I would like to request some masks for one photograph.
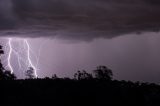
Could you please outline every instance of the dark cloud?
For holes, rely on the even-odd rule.
[[[131,33],[139,33],[147,31],[159,31],[160,23],[160,1],[158,0],[99,0],[22,0],[0,0],[0,23],[1,35],[9,36],[30,37],[53,37],[69,39],[81,39],[90,40],[99,37],[110,38],[124,34]]]

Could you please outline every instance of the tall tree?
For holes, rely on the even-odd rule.
[[[32,79],[35,78],[34,73],[34,69],[32,67],[28,67],[30,68],[25,72],[25,74],[28,79]]]
[[[9,71],[5,70],[5,67],[4,69],[2,62],[1,64],[1,59],[0,62],[0,80],[12,80],[16,79],[16,76],[12,73]],[[4,52],[2,46],[0,44],[0,57],[3,53],[4,55]]]
[[[95,73],[96,78],[106,80],[111,80],[113,76],[112,70],[108,68],[105,66],[98,66],[96,70],[92,71]]]
[[[1,62],[1,59],[0,61],[0,79],[3,79],[4,72],[3,74],[4,71],[4,68]],[[3,52],[2,47],[0,44],[0,57],[3,53],[4,55],[4,50]]]
[[[88,73],[84,70],[82,71],[76,71],[78,72],[74,74],[74,78],[78,80],[82,80],[87,79],[88,80],[93,78],[92,74]]]

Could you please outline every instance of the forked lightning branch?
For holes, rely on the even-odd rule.
[[[33,52],[27,39],[16,40],[13,38],[8,38],[8,41],[6,45],[5,44],[5,49],[6,47],[8,51],[6,52],[8,52],[7,55],[7,64],[5,68],[6,68],[11,71],[12,74],[14,71],[12,59],[13,57],[17,59],[18,63],[18,70],[23,70],[25,66],[26,67],[28,68],[31,67],[33,68],[35,77],[37,78],[38,74],[37,76],[37,70],[36,65],[37,64],[33,63],[31,53],[33,53]],[[12,43],[15,42],[19,43],[19,46],[18,47],[14,47],[16,46]],[[36,59],[38,59],[37,57]]]

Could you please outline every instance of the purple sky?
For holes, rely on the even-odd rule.
[[[28,39],[29,42],[33,51],[37,54],[41,44],[43,43],[43,46],[41,46],[41,49],[37,74],[40,77],[53,76],[51,75],[56,74],[61,77],[73,77],[73,74],[78,70],[82,70],[84,69],[90,72],[95,69],[99,65],[105,65],[112,69],[114,74],[114,78],[122,80],[142,81],[146,81],[159,83],[160,67],[159,62],[160,64],[160,56],[159,58],[160,50],[159,46],[160,38],[159,33],[145,33],[141,35],[131,34],[122,36],[110,39],[97,39],[93,41],[87,42],[82,41],[80,42],[76,42],[68,40],[51,39],[43,38]],[[15,74],[22,78],[23,70],[19,71],[18,72],[15,67]],[[16,64],[15,59],[12,59],[13,66]],[[35,58],[32,58],[33,63],[35,64]]]
[[[0,27],[1,45],[5,44],[7,41],[2,38],[24,39],[28,39],[31,47],[37,55],[41,42],[47,41],[43,45],[39,61],[38,74],[41,77],[50,76],[55,73],[60,76],[73,76],[74,72],[80,69],[93,70],[99,65],[105,65],[112,69],[114,73],[114,77],[117,79],[136,80],[154,82],[159,82],[160,78],[159,79],[160,62],[159,53],[160,51],[159,44],[160,12],[160,1],[158,0],[84,0],[22,0],[0,0]],[[21,72],[15,71],[18,77],[22,77]],[[32,55],[32,62],[35,63],[35,59]],[[16,60],[13,55],[12,62]],[[17,68],[17,64],[13,67]],[[15,41],[14,45],[17,45]]]
[[[160,55],[159,57],[160,51],[160,46],[159,48],[160,42],[160,38],[159,33],[145,33],[141,35],[137,35],[133,34],[117,37],[112,39],[97,39],[93,41],[89,42],[68,43],[68,42],[60,40],[52,39],[54,40],[48,40],[48,41],[42,48],[45,50],[41,52],[40,65],[40,69],[42,70],[39,70],[38,75],[43,77],[46,76],[50,76],[50,75],[55,73],[60,76],[68,76],[72,77],[75,72],[79,69],[82,70],[84,69],[89,70],[93,70],[99,65],[105,65],[112,69],[114,74],[114,78],[117,79],[123,79],[127,80],[156,82],[159,83],[160,67]],[[31,45],[35,46],[35,47],[34,51],[38,46],[40,42],[39,41],[44,39],[37,39],[36,43],[32,40],[34,43]]]

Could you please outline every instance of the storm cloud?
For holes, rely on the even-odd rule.
[[[160,25],[160,1],[158,0],[99,0],[0,0],[0,36],[33,37],[53,37],[65,39],[72,39],[91,40],[97,38],[110,38],[130,33],[140,33],[154,31],[154,32],[159,31]]]

